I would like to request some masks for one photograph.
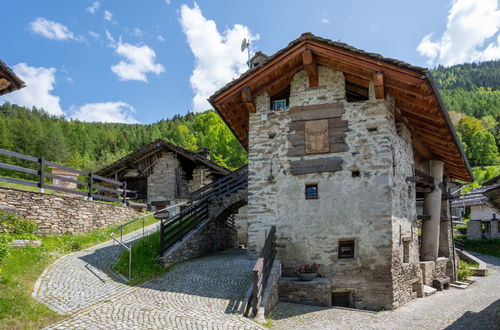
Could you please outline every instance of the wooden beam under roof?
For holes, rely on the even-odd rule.
[[[313,54],[311,50],[307,49],[302,53],[302,55],[303,65],[306,72],[307,72],[309,80],[309,87],[317,87],[319,84],[318,68]]]
[[[255,113],[256,111],[255,103],[254,102],[250,88],[246,87],[247,88],[243,88],[241,93],[243,104],[243,105],[247,110],[250,113]]]
[[[385,97],[384,84],[384,76],[383,72],[379,71],[377,71],[373,73],[373,78],[375,94],[376,99],[384,99]]]

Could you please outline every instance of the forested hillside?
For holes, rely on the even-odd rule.
[[[44,112],[36,109],[29,109],[6,103],[0,107],[0,148],[35,156],[43,155],[46,159],[73,167],[88,170],[96,170],[138,148],[159,138],[165,139],[188,149],[195,151],[202,147],[210,148],[212,159],[221,165],[234,169],[243,165],[246,161],[246,155],[244,150],[218,115],[211,111],[197,114],[189,113],[184,116],[176,116],[169,120],[162,120],[151,125],[129,124],[99,123],[88,123],[76,121],[69,121],[59,117],[51,116]]]
[[[173,119],[159,121],[149,125],[132,124],[87,123],[51,116],[44,112],[36,109],[29,109],[6,103],[0,107],[0,147],[35,156],[43,155],[46,159],[70,166],[87,170],[95,170],[158,138],[163,138],[176,144],[195,151],[202,147],[210,147],[212,159],[221,165],[234,169],[243,165],[246,161],[246,154],[244,150],[217,114],[212,111],[197,114],[189,113],[183,116],[177,115]],[[498,146],[500,139],[500,61],[491,61],[478,64],[466,64],[449,67],[438,67],[432,72],[449,110],[467,115],[453,115],[457,130],[471,165],[481,167],[476,170],[479,177],[483,180],[500,173],[498,169]]]
[[[500,142],[500,61],[487,61],[489,62],[461,64],[449,67],[438,67],[432,72],[449,111],[463,114],[465,115],[452,115],[459,136],[470,163],[474,168],[476,179],[480,183],[496,175],[500,174],[498,149]]]

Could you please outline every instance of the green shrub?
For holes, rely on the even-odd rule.
[[[464,246],[465,250],[467,250],[489,255],[500,257],[500,238],[493,239],[470,240],[466,239],[464,242]]]
[[[0,211],[0,231],[6,233],[16,235],[29,234],[33,234],[37,231],[37,226],[34,222],[21,218],[14,214],[8,212],[4,212]]]
[[[11,245],[12,238],[8,235],[3,234],[1,235],[0,236],[0,265],[4,259],[9,255],[11,247],[10,245]]]
[[[466,281],[468,278],[469,277],[473,275],[473,271],[469,268],[475,266],[466,262],[466,261],[461,260],[459,261],[458,274],[458,280],[461,281]]]

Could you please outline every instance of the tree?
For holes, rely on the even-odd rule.
[[[468,153],[467,156],[473,165],[480,166],[492,165],[498,163],[498,151],[495,140],[494,136],[490,132],[483,130],[475,133],[472,137],[471,142],[467,150]]]

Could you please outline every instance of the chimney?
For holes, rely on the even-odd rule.
[[[210,149],[208,148],[199,148],[198,154],[203,158],[207,160],[210,160]]]

